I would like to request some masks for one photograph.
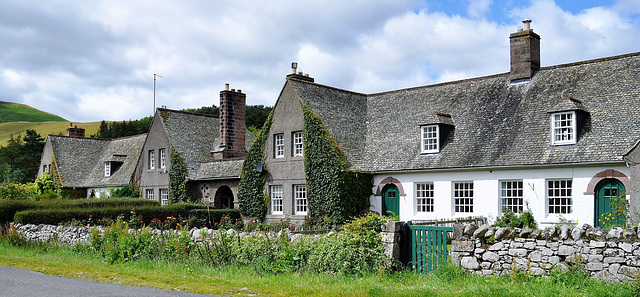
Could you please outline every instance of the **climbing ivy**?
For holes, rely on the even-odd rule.
[[[372,182],[372,174],[364,172],[349,170],[344,155],[335,140],[327,132],[319,116],[312,111],[305,105],[303,105],[303,138],[305,171],[307,186],[307,196],[310,218],[314,221],[319,222],[328,220],[335,224],[340,224],[357,214],[369,209],[369,198],[371,194]]]
[[[51,176],[53,180],[56,193],[58,194],[58,197],[62,197],[62,192],[63,180],[60,174],[55,157],[56,156],[52,156],[52,159],[50,167],[51,172]]]
[[[189,200],[187,193],[186,176],[187,178],[187,169],[185,164],[182,158],[177,150],[171,145],[170,159],[169,184],[169,194],[171,203],[188,202]]]
[[[266,167],[263,165],[262,173],[256,170],[258,162],[265,163],[264,146],[268,137],[270,128],[272,121],[273,112],[271,112],[267,118],[262,129],[246,155],[241,173],[241,179],[238,188],[238,193],[239,207],[243,215],[255,218],[263,219],[267,213],[268,207],[268,196],[265,194],[264,189],[267,177]]]

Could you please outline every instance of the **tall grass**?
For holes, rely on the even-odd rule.
[[[590,278],[578,265],[565,271],[557,271],[546,277],[536,277],[520,272],[504,276],[478,276],[464,271],[459,267],[447,265],[428,275],[418,275],[406,270],[392,271],[382,269],[368,270],[359,273],[321,272],[306,268],[304,259],[310,258],[318,244],[312,241],[290,242],[283,237],[277,239],[255,238],[245,241],[233,235],[219,233],[222,243],[208,245],[192,244],[184,232],[168,237],[163,244],[159,241],[142,244],[147,235],[141,235],[137,241],[128,241],[136,238],[124,239],[129,233],[125,225],[112,227],[115,233],[107,232],[99,246],[121,245],[117,248],[108,248],[104,251],[127,250],[136,252],[117,255],[112,258],[107,257],[90,246],[62,247],[53,242],[33,243],[20,238],[13,229],[0,234],[0,265],[4,265],[35,270],[49,274],[107,282],[210,294],[244,296],[258,293],[273,296],[635,296],[640,287],[638,283],[607,284]],[[145,254],[144,248],[163,251],[163,255]],[[129,249],[124,246],[138,246]],[[234,245],[239,249],[229,249]]]

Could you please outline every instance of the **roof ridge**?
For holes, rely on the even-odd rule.
[[[158,111],[162,111],[171,112],[180,113],[198,116],[203,116],[215,118],[219,118],[219,116],[217,115],[213,115],[198,113],[190,112],[186,111],[169,109],[165,108],[157,108]]]
[[[339,88],[326,85],[308,81],[297,79],[293,77],[291,77],[287,80],[294,80],[297,82],[305,83],[315,85],[326,88],[344,92],[362,96],[367,96],[367,94]]]
[[[616,60],[635,56],[640,56],[640,52],[632,52],[634,53],[630,53],[613,56],[606,57],[593,59],[574,62],[549,66],[541,67],[540,70],[546,70],[562,68],[594,63],[604,62],[612,60]]]

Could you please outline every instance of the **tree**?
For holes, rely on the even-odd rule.
[[[37,175],[43,148],[45,141],[34,129],[28,129],[24,138],[19,134],[15,137],[12,135],[6,147],[0,147],[0,181],[5,182],[25,183],[34,181]]]

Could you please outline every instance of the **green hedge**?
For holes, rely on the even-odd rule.
[[[71,200],[45,200],[41,201],[19,200],[0,200],[0,223],[4,223],[14,221],[14,217],[17,212],[26,210],[39,209],[51,210],[54,209],[70,209],[81,208],[88,209],[103,208],[107,207],[111,208],[122,207],[128,207],[159,206],[159,202],[151,200],[138,198],[112,198],[108,199],[93,199]]]
[[[15,223],[28,224],[49,224],[56,225],[62,222],[69,222],[75,220],[86,221],[91,215],[94,221],[98,219],[109,219],[114,220],[121,215],[126,219],[130,218],[134,209],[135,215],[141,219],[143,223],[148,224],[154,219],[164,220],[169,217],[181,218],[194,217],[207,221],[217,222],[221,220],[223,213],[235,219],[241,217],[239,210],[235,209],[201,209],[202,205],[179,203],[164,207],[160,206],[145,206],[137,207],[127,206],[96,208],[45,209],[36,209],[20,211],[15,214],[14,219]]]

